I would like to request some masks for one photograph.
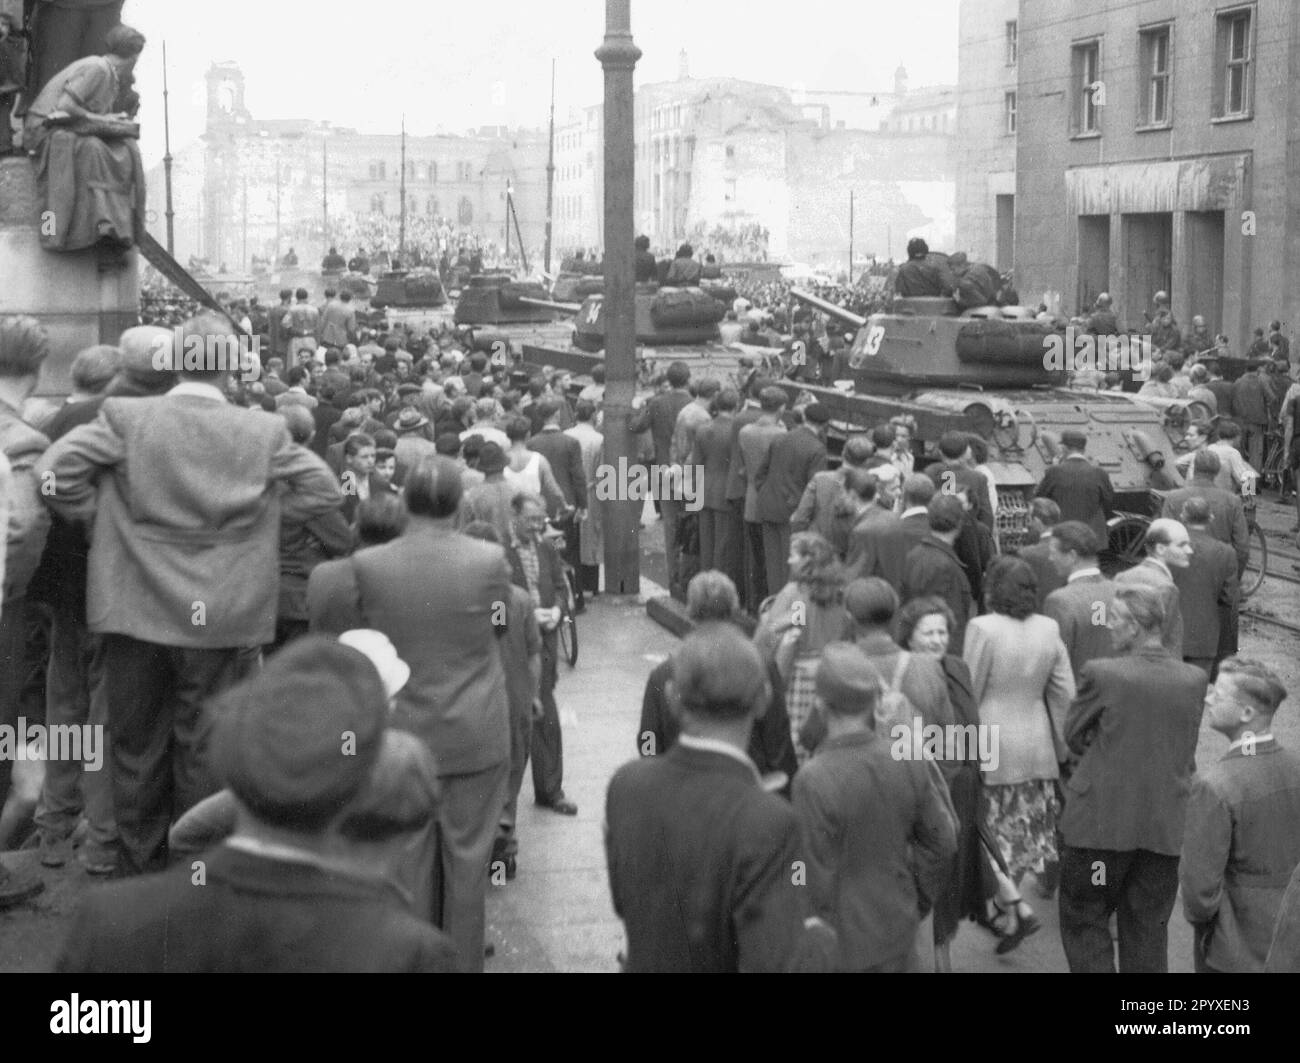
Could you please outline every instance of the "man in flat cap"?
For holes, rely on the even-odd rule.
[[[792,799],[802,827],[813,911],[839,932],[839,970],[899,973],[918,970],[917,936],[922,904],[928,909],[940,888],[956,848],[956,823],[943,779],[923,760],[896,759],[891,753],[896,736],[875,734],[872,721],[882,692],[880,676],[868,657],[852,643],[832,643],[824,649],[815,682],[823,709],[828,736],[793,780]]]
[[[673,684],[683,731],[668,752],[623,765],[609,784],[606,807],[606,852],[614,909],[624,922],[627,936],[626,970],[633,972],[721,972],[784,971],[798,968],[808,956],[807,887],[794,884],[796,862],[802,859],[797,816],[783,799],[765,791],[747,751],[755,719],[763,714],[771,697],[766,670],[751,643],[731,624],[711,623],[688,636],[675,660]]]
[[[275,656],[261,673],[218,698],[214,751],[217,770],[238,801],[238,827],[222,845],[171,871],[90,892],[57,964],[64,973],[317,972],[439,972],[454,969],[454,951],[445,936],[407,911],[380,878],[361,875],[347,856],[348,841],[340,829],[367,790],[380,756],[389,709],[385,680],[364,652],[328,639],[305,637]]]

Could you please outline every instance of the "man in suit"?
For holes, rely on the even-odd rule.
[[[968,576],[953,548],[966,515],[962,502],[955,495],[937,494],[927,508],[930,530],[928,535],[908,553],[904,567],[901,596],[904,603],[919,597],[934,595],[944,600],[952,611],[955,619],[955,626],[951,636],[951,645],[955,647],[964,644],[965,628],[972,614],[973,602]]]
[[[1117,915],[1119,972],[1167,972],[1167,925],[1178,887],[1178,857],[1182,846],[1186,797],[1195,767],[1195,751],[1206,686],[1204,672],[1173,657],[1161,642],[1164,603],[1158,591],[1146,586],[1118,587],[1108,621],[1119,657],[1090,661],[1081,671],[1078,693],[1066,719],[1065,741],[1081,761],[1067,783],[1061,829],[1065,844],[1060,869],[1060,917],[1062,941],[1071,972],[1114,972],[1115,958],[1108,922],[1112,912]]]
[[[1061,520],[1077,520],[1089,525],[1104,543],[1107,537],[1107,521],[1113,514],[1114,486],[1105,470],[1091,463],[1086,456],[1087,434],[1074,428],[1062,432],[1061,439],[1065,452],[1060,462],[1047,469],[1036,490],[1036,496],[1050,499],[1058,504]]]
[[[561,724],[554,693],[557,682],[559,604],[565,596],[565,577],[558,553],[544,534],[547,526],[545,507],[540,498],[527,492],[517,492],[512,499],[512,533],[507,552],[513,584],[527,592],[531,598],[542,637],[541,668],[537,708],[531,739],[532,772],[536,805],[569,817],[577,814],[577,806],[566,798],[563,787],[563,750]]]
[[[828,407],[815,403],[804,408],[804,423],[774,439],[765,459],[755,468],[754,477],[757,488],[757,515],[762,524],[763,547],[769,593],[777,593],[787,581],[791,536],[790,519],[814,474],[825,468],[827,457],[825,438],[830,416]]]
[[[839,539],[844,540],[852,528],[852,521],[845,527],[847,512],[843,505],[848,470],[865,468],[875,453],[875,447],[867,435],[855,435],[846,440],[841,454],[842,464],[838,469],[816,472],[809,482],[789,523],[793,533],[811,530],[833,543]]]
[[[747,750],[755,722],[771,700],[766,668],[750,641],[731,624],[708,624],[687,637],[675,659],[674,683],[683,731],[666,753],[633,761],[618,770],[607,788],[605,845],[614,912],[623,920],[627,934],[626,970],[630,972],[745,972],[788,971],[800,965],[806,943],[807,887],[792,885],[791,866],[805,858],[797,815],[785,800],[764,790]]]
[[[845,496],[856,503],[855,522],[849,534],[844,551],[845,568],[849,579],[879,577],[894,587],[900,587],[907,552],[911,544],[902,532],[900,517],[879,502],[879,481],[868,469],[848,469],[845,480]]]
[[[767,384],[762,378],[756,375],[750,379],[742,393],[746,398],[742,408],[738,410],[731,427],[731,447],[728,464],[726,500],[732,515],[732,524],[738,530],[741,546],[741,578],[736,581],[743,607],[755,615],[765,595],[759,595],[760,584],[765,583],[761,553],[761,525],[757,543],[751,540],[749,527],[745,517],[748,486],[740,449],[739,434],[746,426],[756,423],[762,415],[760,396]]]
[[[1114,579],[1117,586],[1143,585],[1153,588],[1162,598],[1164,621],[1162,636],[1165,647],[1178,659],[1182,658],[1184,623],[1177,586],[1173,579],[1173,571],[1189,565],[1193,548],[1186,528],[1177,521],[1162,518],[1152,522],[1143,541],[1147,555],[1139,565],[1119,573]]]
[[[933,482],[936,490],[948,494],[955,494],[959,487],[967,491],[975,519],[991,530],[994,525],[994,516],[989,499],[987,484],[982,475],[973,468],[973,458],[969,441],[964,434],[955,431],[946,433],[940,438],[939,449],[942,460],[931,464],[925,469],[925,473]]]
[[[26,597],[28,586],[38,567],[50,528],[50,515],[40,502],[42,481],[35,468],[48,443],[47,437],[23,421],[21,407],[38,385],[42,366],[50,350],[46,330],[32,317],[0,317],[0,450],[10,468],[6,542],[0,551],[4,556],[0,596],[0,726],[15,728],[20,717],[22,689],[26,679]],[[11,875],[0,863],[0,907],[26,899],[42,889],[39,877]],[[13,759],[0,756],[0,809],[9,793]]]
[[[376,494],[396,493],[397,489],[375,471],[377,456],[377,450],[374,438],[362,433],[354,433],[343,442],[343,468],[339,478],[343,497],[341,512],[350,525],[355,525],[359,506]]]
[[[413,673],[398,697],[392,723],[425,741],[437,763],[441,800],[439,808],[444,894],[441,926],[456,943],[462,971],[482,971],[484,956],[486,869],[506,795],[510,750],[510,731],[506,680],[497,642],[510,597],[510,568],[500,547],[471,539],[455,531],[454,519],[463,491],[459,468],[441,455],[421,462],[408,477],[405,496],[411,519],[405,533],[394,541],[315,568],[307,588],[312,631],[329,634],[367,627],[386,634]]]
[[[693,400],[688,387],[690,380],[690,368],[683,362],[673,362],[667,370],[668,391],[660,392],[648,400],[629,420],[629,432],[636,433],[650,430],[654,451],[654,464],[662,469],[671,465],[671,445],[679,413]],[[659,498],[658,502],[662,518],[667,574],[670,590],[676,590],[681,581],[679,571],[681,554],[678,542],[678,527],[685,511],[683,499]]]
[[[722,571],[738,588],[744,584],[741,545],[742,526],[727,498],[727,484],[730,467],[733,427],[740,396],[733,388],[724,388],[714,400],[716,415],[709,423],[701,425],[696,431],[689,463],[703,472],[703,507],[700,512],[700,531],[701,569]]]
[[[1209,532],[1215,539],[1232,547],[1237,559],[1238,576],[1244,572],[1250,556],[1249,533],[1242,500],[1238,493],[1216,486],[1222,467],[1221,458],[1213,451],[1204,448],[1195,453],[1192,464],[1193,480],[1188,486],[1174,490],[1165,496],[1161,516],[1179,521],[1184,505],[1192,498],[1203,498],[1209,505]]]
[[[1038,497],[1031,500],[1029,508],[1029,532],[1026,543],[1014,553],[1031,566],[1037,580],[1038,592],[1038,612],[1043,612],[1047,596],[1065,585],[1065,577],[1051,561],[1051,531],[1061,520],[1060,507],[1049,498]]]
[[[125,871],[139,874],[165,864],[167,828],[174,819],[211,792],[212,782],[204,759],[209,720],[203,703],[256,668],[261,647],[274,641],[278,590],[280,521],[303,523],[340,505],[343,497],[324,462],[291,439],[285,420],[227,404],[222,391],[226,370],[205,368],[178,370],[178,383],[161,398],[106,399],[95,422],[72,430],[45,454],[37,473],[51,473],[57,490],[43,497],[51,509],[75,523],[94,524],[88,575],[87,627],[97,637],[95,669],[102,674],[111,744],[110,768]],[[228,321],[205,313],[185,323],[180,337],[187,350],[222,351],[233,339]]]
[[[585,518],[588,495],[581,443],[564,432],[560,422],[560,410],[565,404],[563,399],[548,396],[537,403],[542,424],[540,429],[527,443],[528,449],[543,455],[547,460],[563,497],[563,508],[552,511],[549,515],[564,538],[564,558],[576,573],[581,562],[578,523]],[[582,594],[578,591],[577,603],[583,604]]]
[[[787,430],[781,419],[787,403],[787,393],[779,387],[764,387],[760,395],[760,415],[753,423],[743,425],[738,432],[737,447],[732,459],[733,475],[737,475],[744,488],[744,520],[746,536],[754,563],[754,591],[758,600],[748,604],[754,612],[765,598],[780,591],[785,584],[772,586],[768,576],[773,567],[766,555],[766,539],[759,510],[759,494],[758,471],[766,466],[770,450],[778,438],[786,434]],[[788,554],[780,559],[783,566],[788,562]]]
[[[409,912],[389,887],[351,855],[338,827],[372,784],[388,720],[388,693],[374,664],[355,648],[308,636],[269,660],[264,671],[219,697],[213,760],[237,806],[235,833],[203,856],[204,884],[196,888],[191,865],[89,892],[56,965],[62,973],[447,972],[455,970],[455,950],[446,936]],[[353,753],[339,757],[339,734],[352,736]]]
[[[1246,459],[1256,471],[1262,469],[1265,436],[1270,422],[1269,397],[1267,386],[1258,368],[1251,368],[1232,384],[1232,418],[1242,427],[1242,439],[1241,448]]]
[[[1209,531],[1210,509],[1206,499],[1193,497],[1185,502],[1180,513],[1181,521],[1187,529],[1192,549],[1190,560],[1186,567],[1172,569],[1172,575],[1179,592],[1179,605],[1184,617],[1183,660],[1200,667],[1212,680],[1218,663],[1222,629],[1226,621],[1231,622],[1238,607],[1240,585],[1236,558],[1230,546],[1217,540]]]
[[[1184,913],[1196,930],[1194,957],[1197,972],[1263,972],[1289,877],[1300,863],[1300,758],[1277,743],[1271,724],[1287,692],[1277,676],[1259,663],[1234,657],[1225,661],[1206,698],[1206,723],[1227,737],[1230,744],[1220,760],[1195,778],[1189,800],[1180,874]]]
[[[1115,583],[1103,576],[1098,565],[1099,546],[1096,536],[1088,526],[1076,520],[1054,524],[1048,540],[1050,559],[1064,582],[1063,586],[1049,594],[1043,606],[1043,614],[1057,621],[1062,640],[1067,648],[1077,685],[1083,665],[1098,658],[1114,656],[1113,638],[1107,624],[1115,592]]]
[[[881,694],[881,682],[875,665],[857,646],[835,642],[825,648],[815,677],[828,735],[794,779],[791,798],[801,825],[812,911],[838,932],[840,971],[913,972],[921,966],[916,946],[921,907],[932,905],[956,850],[956,824],[944,782],[924,761],[897,759],[891,754],[892,737],[874,733],[873,719]]]

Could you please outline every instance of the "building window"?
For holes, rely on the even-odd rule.
[[[1093,41],[1074,45],[1072,49],[1073,97],[1071,109],[1072,118],[1071,133],[1075,135],[1095,133],[1099,131],[1098,117],[1098,104],[1104,90],[1101,84],[1100,69],[1100,41]]]
[[[1017,93],[1012,91],[1004,93],[1004,132],[1009,135],[1014,135],[1016,131],[1017,103]]]
[[[1171,55],[1171,29],[1168,25],[1142,31],[1140,35],[1140,57],[1142,82],[1140,124],[1144,126],[1166,126],[1170,124],[1170,77]]]
[[[471,201],[468,197],[461,197],[458,206],[458,215],[457,213],[458,224],[463,227],[472,225],[473,221],[473,209]]]
[[[1006,54],[1006,65],[1010,67],[1017,65],[1018,55],[1018,24],[1016,20],[1006,21],[1005,28]]]
[[[735,202],[737,193],[737,183],[736,179],[729,179],[725,181],[724,190],[724,200],[727,202]]]
[[[372,195],[370,205],[372,213],[383,215],[385,212],[384,194],[380,193]]]
[[[437,165],[435,161],[428,164],[427,171],[427,178],[430,183],[437,183]]]
[[[1253,8],[1244,8],[1219,14],[1217,18],[1215,75],[1216,82],[1214,117],[1249,117],[1251,112],[1253,87],[1251,78],[1253,57]]]
[[[728,144],[726,147],[726,158],[730,160],[734,159],[736,154],[734,145]]]
[[[438,212],[438,202],[436,198],[430,197],[426,202],[426,213],[428,217],[433,218],[437,216]]]

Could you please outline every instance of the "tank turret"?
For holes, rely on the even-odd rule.
[[[436,271],[424,269],[387,271],[381,275],[370,305],[375,309],[383,309],[387,307],[439,307],[446,304],[447,298],[440,279]]]
[[[501,325],[550,322],[556,321],[556,310],[547,305],[550,296],[546,288],[538,282],[516,282],[510,274],[497,272],[471,276],[467,286],[462,289],[453,319],[457,325]]]
[[[636,343],[654,347],[703,344],[720,341],[719,323],[725,314],[722,304],[700,288],[661,288],[652,284],[637,284],[635,293]],[[575,320],[574,342],[581,350],[592,352],[603,350],[605,341],[604,300],[603,294],[587,296]]]

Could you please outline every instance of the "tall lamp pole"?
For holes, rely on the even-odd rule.
[[[553,225],[553,206],[555,166],[554,161],[555,135],[555,90],[556,60],[552,60],[552,73],[549,130],[549,142],[547,171],[547,198],[546,202],[544,270],[548,275],[551,271]]]
[[[329,230],[328,197],[328,134],[322,130],[322,207],[324,246],[323,254],[327,253],[330,245]]]
[[[604,136],[605,140],[604,179],[604,303],[606,390],[604,407],[605,417],[606,461],[616,467],[629,467],[635,460],[634,438],[628,427],[636,385],[635,281],[634,256],[634,68],[642,53],[633,42],[630,21],[630,0],[606,0],[606,33],[601,47],[594,53],[604,69]],[[613,595],[639,594],[639,552],[640,504],[629,499],[606,503],[607,531],[605,539],[606,590]]]
[[[401,139],[400,162],[401,170],[399,192],[400,219],[399,228],[399,256],[404,263],[405,261],[406,213],[406,135],[404,117],[403,113],[401,123]]]
[[[174,220],[172,172],[173,158],[170,149],[169,112],[169,99],[166,48],[165,40],[162,45],[163,69],[164,125],[165,146],[164,165],[166,205],[165,211],[166,225],[166,243],[168,254],[174,256],[175,252],[174,241]]]

